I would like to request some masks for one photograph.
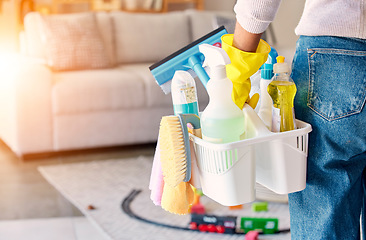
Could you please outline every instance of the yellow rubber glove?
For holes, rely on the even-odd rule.
[[[232,96],[235,103],[242,110],[245,102],[249,103],[254,109],[258,101],[258,96],[252,96],[253,101],[249,98],[249,94],[251,87],[250,77],[259,70],[259,69],[266,61],[271,48],[268,43],[261,39],[258,46],[256,53],[245,52],[233,47],[233,34],[226,34],[221,37],[222,43],[222,48],[226,51],[232,63],[226,66],[227,73],[227,77],[233,82],[233,92]]]

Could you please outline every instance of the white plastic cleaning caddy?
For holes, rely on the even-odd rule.
[[[221,144],[210,143],[193,135],[189,137],[194,144],[194,148],[197,160],[197,166],[199,170],[201,187],[204,194],[208,197],[225,206],[233,206],[255,201],[255,181],[279,194],[285,194],[303,190],[306,185],[306,171],[308,147],[308,133],[311,132],[311,125],[296,119],[297,129],[291,131],[276,133],[270,132],[258,116],[250,106],[246,104],[243,109],[245,117],[246,140]]]

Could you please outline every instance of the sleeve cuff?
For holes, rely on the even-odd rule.
[[[271,22],[260,22],[254,19],[237,15],[236,18],[238,23],[247,31],[254,34],[259,34],[264,32],[268,27]]]
[[[266,0],[238,0],[234,8],[236,14],[236,18],[239,24],[247,31],[251,33],[257,34],[262,33],[267,29],[269,25],[274,19],[279,7],[281,0],[274,0],[270,1]]]

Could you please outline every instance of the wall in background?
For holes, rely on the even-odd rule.
[[[275,19],[272,24],[273,29],[278,42],[276,46],[283,48],[295,48],[296,42],[298,38],[295,34],[294,30],[301,16],[305,0],[282,0],[281,4]],[[226,1],[218,0],[205,0],[205,9],[210,10],[216,11],[220,10],[227,11],[233,11],[233,8],[237,0],[224,0]]]
[[[236,0],[205,0],[205,8],[206,10],[221,11],[233,11],[233,8],[236,2]]]
[[[305,1],[306,0],[282,0],[282,2],[279,9],[275,19],[273,22],[273,28],[276,35],[279,47],[288,47],[295,48],[298,36],[296,36],[294,31],[301,17]]]
[[[281,47],[285,47],[294,48],[298,37],[295,35],[294,30],[301,16],[305,0],[282,0],[281,6],[273,23],[273,27],[275,35],[278,41],[278,45]],[[17,0],[7,0],[3,2],[3,8],[0,14],[0,52],[9,51],[15,51],[18,47],[18,38],[17,34],[19,30],[19,16],[17,12],[19,7]],[[237,0],[205,0],[205,9],[213,11],[232,11]],[[48,1],[46,0],[38,0],[41,1]]]

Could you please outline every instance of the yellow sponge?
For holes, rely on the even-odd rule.
[[[177,187],[172,187],[166,184],[165,183],[161,202],[161,207],[165,210],[175,214],[183,215],[189,213],[190,205],[193,203],[194,199],[194,192],[190,184],[186,182],[181,182],[181,183],[176,186]]]

